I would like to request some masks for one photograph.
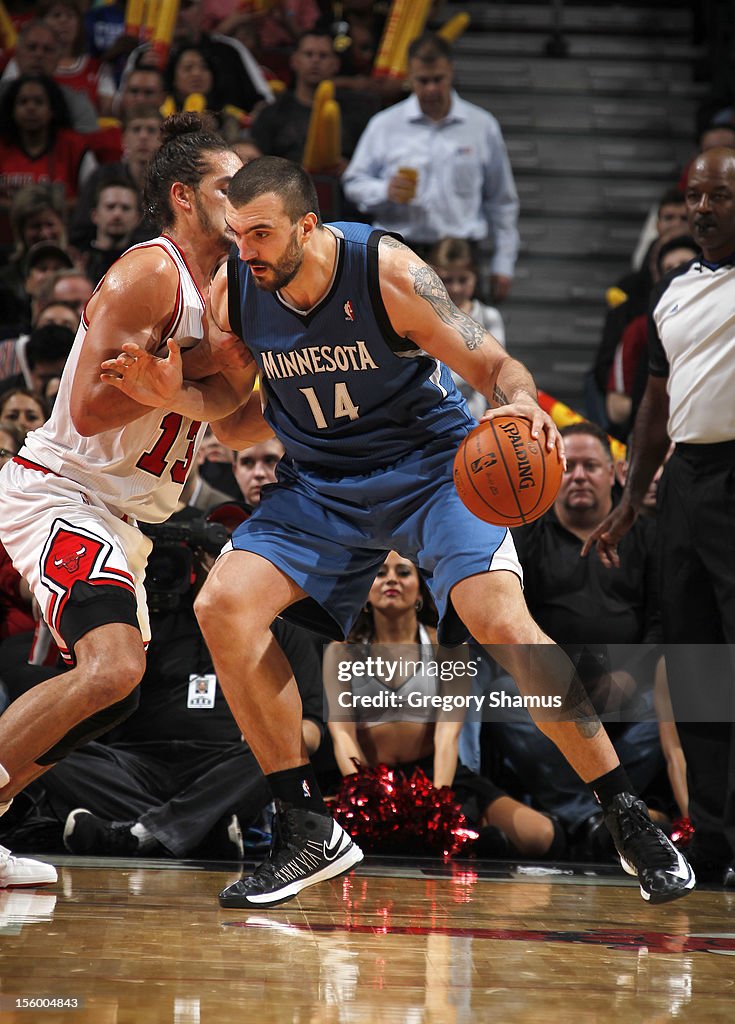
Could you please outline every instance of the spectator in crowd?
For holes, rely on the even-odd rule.
[[[9,204],[20,189],[34,182],[49,182],[60,190],[67,203],[73,203],[84,178],[96,168],[97,162],[83,135],[71,129],[67,107],[58,85],[49,76],[28,74],[20,76],[11,83],[0,99],[0,203]]]
[[[100,180],[95,204],[91,212],[91,218],[96,228],[96,232],[88,247],[81,251],[81,265],[91,280],[97,282],[102,278],[109,268],[132,243],[134,234],[142,216],[142,201],[137,187],[126,177],[116,178],[108,177]]]
[[[234,476],[245,502],[254,507],[259,503],[263,486],[274,483],[276,479],[276,468],[284,453],[283,445],[275,436],[244,449],[233,453],[233,470]]]
[[[7,424],[15,425],[22,434],[24,441],[26,433],[41,426],[47,419],[47,410],[42,400],[38,395],[22,385],[12,385],[0,393],[0,420]]]
[[[75,334],[79,324],[79,316],[76,308],[73,304],[61,301],[53,300],[40,310],[34,326],[40,327],[49,324],[54,324],[66,327]]]
[[[70,250],[52,241],[41,241],[30,247],[25,259],[25,290],[29,305],[26,312],[32,314],[33,307],[47,282],[58,272],[64,270],[75,270],[75,265]]]
[[[490,835],[483,836],[486,853],[492,839],[492,852],[536,857],[559,853],[564,844],[551,819],[509,797],[491,781],[472,772],[459,761],[457,747],[462,721],[456,710],[442,716],[431,710],[411,710],[407,695],[412,692],[426,696],[467,690],[467,674],[442,684],[430,667],[430,662],[461,661],[467,649],[453,648],[451,653],[436,646],[436,629],[423,623],[421,614],[424,609],[432,616],[433,602],[414,564],[391,551],[376,576],[363,611],[346,642],[331,644],[324,655],[324,679],[330,706],[329,723],[337,763],[343,776],[383,763],[410,772],[417,764],[425,771],[437,789],[450,786],[472,827],[491,827]],[[398,673],[389,681],[369,675],[352,678],[349,682],[341,682],[336,663],[379,656],[423,668],[412,674]],[[366,701],[342,711],[338,696],[345,691],[352,697],[375,697],[387,688],[405,698],[402,708],[366,707]]]
[[[292,49],[297,43],[302,34],[313,28],[320,14],[320,7],[316,0],[274,0],[258,19],[258,33],[261,47],[264,51],[282,49]]]
[[[28,342],[30,329],[48,323],[56,323],[66,326],[76,333],[79,317],[75,310],[64,304],[60,307],[54,304],[43,316],[37,302],[35,317],[31,323],[30,306],[18,323],[14,326],[22,331],[18,336],[3,339],[0,343],[0,380],[22,373],[25,377],[26,383],[31,387],[31,379],[25,355],[25,348]],[[52,248],[48,264],[42,248],[55,243],[37,243],[31,250],[31,264],[35,258],[40,266],[45,265],[45,271],[41,273],[32,268],[26,280],[34,296],[44,290],[45,283],[49,276],[53,275],[58,267],[68,267],[70,258],[64,249],[59,248],[58,253]]]
[[[70,237],[74,246],[83,247],[89,244],[95,233],[91,212],[96,197],[103,182],[125,179],[137,189],[140,203],[147,169],[151,159],[160,145],[160,128],[163,118],[159,109],[155,106],[129,107],[123,115],[122,156],[120,161],[103,165],[91,174],[82,187],[71,218]],[[134,241],[143,241],[155,236],[157,228],[145,214],[135,229]]]
[[[732,544],[735,407],[732,401],[735,365],[728,355],[732,350],[734,331],[730,305],[733,283],[732,253],[735,249],[735,150],[717,147],[697,156],[690,171],[686,194],[689,228],[703,255],[662,282],[652,300],[648,383],[635,420],[633,454],[621,502],[586,541],[585,552],[596,542],[599,556],[608,569],[626,564],[621,546],[635,522],[649,484],[672,441],[676,445],[659,485],[659,566],[664,640],[674,656],[666,658],[672,704],[687,765],[690,815],[695,832],[691,855],[702,878],[728,887],[735,884],[735,735],[732,713],[732,644],[735,640],[735,620],[731,595],[735,571],[735,549]]]
[[[652,287],[658,280],[657,256],[661,246],[670,237],[682,234],[686,229],[686,210],[682,193],[677,188],[665,190],[657,207],[656,236],[648,247],[643,264],[639,270],[630,272],[620,279],[608,293],[608,308],[606,312],[602,336],[592,369],[593,382],[603,405],[610,368],[624,329],[636,316],[646,313]]]
[[[660,654],[661,627],[655,564],[655,522],[641,519],[626,540],[624,568],[608,573],[597,561],[579,559],[583,544],[613,508],[614,467],[607,436],[596,424],[583,422],[562,428],[568,465],[554,507],[534,523],[512,530],[524,574],[524,589],[529,609],[544,631],[563,647],[576,664],[580,677],[599,713],[611,712],[607,727],[619,757],[638,793],[645,795],[664,765],[653,701],[654,668]],[[591,857],[615,853],[598,805],[553,744],[539,731],[523,707],[502,710],[502,717],[483,726],[484,769],[502,759],[510,766],[517,781],[537,806],[561,819],[579,853]],[[519,692],[511,679],[504,677],[491,685],[513,696]]]
[[[475,247],[489,238],[494,246],[490,268],[490,298],[499,303],[510,293],[519,240],[517,224],[519,205],[512,172],[498,121],[486,111],[461,99],[453,88],[452,48],[440,37],[429,32],[409,44],[409,81],[414,95],[373,117],[362,135],[341,183],[348,199],[377,226],[399,233],[416,252],[425,257],[428,247],[446,236],[468,239]],[[488,291],[481,282],[480,293]]]
[[[647,365],[648,315],[643,313],[629,321],[624,329],[614,355],[608,378],[605,402],[608,421],[617,428],[615,434],[623,440],[627,440],[635,411],[644,389],[647,376]],[[690,235],[679,235],[662,242],[658,248],[656,278],[660,280],[679,267],[695,258],[700,249]],[[634,392],[637,400],[634,407]]]
[[[626,275],[614,286],[626,297],[645,295],[652,284],[648,260],[652,244],[658,239],[672,235],[686,233],[688,229],[686,209],[683,189],[680,184],[666,189],[652,209],[643,228],[632,258],[632,272]],[[614,303],[621,300],[621,295],[613,293],[612,298]]]
[[[97,112],[102,115],[110,115],[115,91],[115,82],[110,69],[104,66],[99,58],[91,56],[88,51],[87,38],[83,15],[85,8],[80,0],[39,0],[38,13],[42,20],[52,28],[60,44],[60,54],[53,76],[59,84],[86,95]]]
[[[15,53],[6,66],[0,79],[0,97],[2,97],[13,81],[24,74],[41,75],[53,78],[62,52],[61,42],[52,26],[39,18],[28,22],[19,30]],[[77,131],[84,133],[96,132],[98,125],[98,114],[86,94],[64,85],[60,86],[69,115],[69,124]]]
[[[17,310],[25,308],[26,302],[24,261],[30,247],[38,241],[52,241],[65,247],[67,239],[65,202],[57,190],[47,184],[27,185],[17,192],[11,204],[9,214],[13,248],[6,266],[0,266],[0,301],[2,305],[4,323],[12,324],[18,315]]]
[[[276,99],[275,103],[262,109],[252,125],[252,137],[263,153],[284,157],[298,163],[302,163],[316,89],[322,81],[333,79],[338,69],[339,63],[330,33],[307,31],[300,38],[290,60],[293,76],[292,87]],[[341,115],[341,159],[337,168],[340,172],[344,169],[375,107],[371,100],[338,90],[335,97],[340,107]]]
[[[183,45],[196,46],[206,55],[211,65],[216,68],[220,81],[227,84],[228,102],[251,114],[263,103],[273,102],[273,94],[253,56],[239,41],[217,33],[210,33],[202,31],[202,0],[181,0],[173,33],[173,47],[177,48]],[[124,78],[135,67],[155,62],[155,56],[150,52],[150,43],[144,43],[131,52],[124,74]]]
[[[385,105],[402,97],[404,83],[386,75],[376,77],[371,74],[377,49],[383,36],[388,8],[377,5],[371,0],[345,0],[320,18],[317,27],[328,30],[333,35],[340,62],[335,84],[342,88],[349,88],[378,95],[383,98]]]
[[[39,400],[43,401],[49,381],[60,376],[72,346],[75,332],[66,327],[51,323],[38,327],[34,327],[22,351],[23,371],[0,382],[0,392],[5,392],[13,388],[29,389]],[[41,423],[47,418],[45,414]]]
[[[173,101],[176,110],[182,110],[189,96],[199,94],[204,98],[206,109],[216,111],[221,109],[227,91],[222,88],[215,88],[216,78],[216,71],[207,54],[195,45],[185,43],[171,52],[165,73],[168,92]]]
[[[160,112],[167,98],[166,84],[164,74],[159,67],[147,66],[133,66],[124,77],[113,101],[113,112],[125,125],[131,111],[143,107],[154,108]]]
[[[18,267],[18,275],[23,283],[22,293],[11,307],[15,319],[8,324],[5,333],[20,332],[27,332],[34,321],[34,305],[49,278],[58,271],[75,267],[70,250],[54,241],[49,240],[34,243],[25,254],[22,265]],[[11,348],[16,339],[9,338],[2,342],[3,355],[0,359],[3,375],[8,375],[20,368],[16,358],[21,354],[18,348]]]
[[[200,478],[218,492],[223,492],[232,500],[240,500],[242,496],[240,490],[234,477],[232,464],[233,452],[231,448],[219,441],[212,431],[211,427],[207,426],[199,452],[198,466]]]
[[[478,322],[498,340],[505,347],[505,330],[502,316],[497,309],[481,302],[475,295],[477,286],[477,272],[471,245],[464,239],[445,238],[431,247],[426,260],[435,270],[446,288],[450,298],[457,307]],[[464,396],[473,415],[478,421],[487,409],[487,402],[481,394],[474,389],[452,370],[453,379]]]
[[[84,309],[94,290],[94,284],[83,270],[73,267],[56,271],[50,275],[43,283],[34,302],[34,316],[52,301],[60,301],[73,305],[81,319]]]
[[[203,441],[180,495],[177,511],[181,511],[185,508],[196,510],[203,513],[208,513],[216,507],[228,503],[234,504],[232,494],[215,487],[204,478],[201,472],[201,466],[206,460],[206,456],[211,453],[211,444],[220,445],[208,427]]]

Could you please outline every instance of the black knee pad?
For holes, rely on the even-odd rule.
[[[130,716],[138,708],[141,686],[137,686],[127,697],[99,711],[76,725],[56,744],[44,754],[35,760],[40,765],[51,765],[57,762],[77,748],[101,735]]]
[[[103,625],[118,623],[127,624],[139,629],[137,613],[137,601],[135,595],[127,589],[110,584],[93,585],[83,580],[77,580],[71,589],[68,600],[60,618],[59,631],[65,642],[70,653],[73,653],[75,645],[80,638],[90,631]]]

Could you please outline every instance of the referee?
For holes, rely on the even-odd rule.
[[[691,852],[699,880],[735,888],[735,728],[733,721],[735,670],[728,645],[735,645],[735,149],[716,147],[698,156],[692,165],[685,194],[690,231],[703,254],[667,275],[653,292],[649,330],[649,380],[635,422],[632,460],[625,490],[618,506],[587,540],[584,555],[596,540],[599,557],[606,566],[619,566],[617,544],[636,519],[650,481],[667,453],[670,438],[676,446],[659,486],[659,570],[663,628],[672,701],[688,769],[690,816],[696,832]]]

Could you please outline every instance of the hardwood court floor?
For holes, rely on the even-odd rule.
[[[0,891],[0,1024],[87,1024],[394,1024],[473,1024],[477,1022],[591,1022],[732,1022],[735,1014],[735,894],[701,890],[676,903],[651,908],[641,900],[636,883],[610,869],[599,878],[569,873],[521,873],[504,865],[368,862],[354,875],[309,889],[302,897],[269,912],[223,911],[215,899],[219,890],[239,875],[232,865],[58,857],[59,884],[45,889]],[[84,1009],[14,1009],[17,998],[76,998]]]

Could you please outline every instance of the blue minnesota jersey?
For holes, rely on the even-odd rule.
[[[338,238],[338,256],[334,280],[322,301],[306,313],[292,308],[279,295],[258,289],[246,264],[235,255],[229,262],[229,316],[234,331],[243,337],[258,364],[264,396],[264,416],[294,462],[357,474],[381,468],[445,435],[459,438],[475,423],[447,367],[393,330],[381,298],[378,274],[378,242],[383,233],[363,224],[342,222],[326,225]]]

